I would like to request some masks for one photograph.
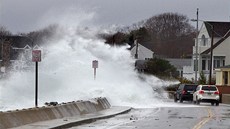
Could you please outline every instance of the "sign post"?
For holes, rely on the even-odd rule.
[[[35,62],[35,107],[39,106],[38,105],[38,62],[41,62],[41,50],[33,50],[32,53],[32,61]]]
[[[94,68],[94,81],[96,78],[96,68],[98,68],[98,61],[97,60],[93,60],[92,63],[92,68]]]

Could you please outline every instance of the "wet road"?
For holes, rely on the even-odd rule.
[[[73,127],[70,129],[230,129],[230,105],[226,105],[220,104],[220,106],[210,106],[210,104],[202,104],[198,106],[188,103],[183,103],[176,106],[169,107],[171,106],[164,107],[148,108],[143,108],[133,109],[128,113],[116,116],[108,119],[98,120],[92,123],[88,124],[80,125],[82,126]]]

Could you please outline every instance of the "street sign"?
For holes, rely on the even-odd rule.
[[[97,60],[93,60],[92,63],[92,68],[94,68],[94,81],[96,78],[96,68],[98,68],[98,61]]]
[[[41,50],[33,50],[32,53],[32,61],[35,62],[41,62]]]
[[[92,61],[92,68],[98,68],[98,62],[99,61],[96,60]]]
[[[41,50],[33,50],[32,53],[32,61],[35,62],[35,107],[39,106],[38,105],[38,62],[41,62]]]

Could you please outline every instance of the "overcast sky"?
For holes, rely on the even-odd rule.
[[[199,8],[199,18],[203,20],[230,21],[230,0],[0,0],[0,25],[4,26],[9,30],[14,33],[21,32],[26,32],[33,31],[54,23],[67,24],[94,25],[110,25],[114,24],[119,25],[131,25],[139,21],[144,20],[152,16],[163,13],[168,12],[172,12],[182,14],[188,16],[188,18],[196,18],[196,8]],[[194,23],[191,24],[195,25]]]

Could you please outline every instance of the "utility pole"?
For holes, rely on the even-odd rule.
[[[212,29],[210,30],[212,30],[211,41],[210,54],[210,69],[209,73],[210,71],[209,76],[209,84],[211,85],[212,80],[211,82],[212,78],[212,66],[213,62],[212,64],[213,60],[213,44],[214,30],[214,26],[210,24],[208,25],[210,25]]]
[[[196,37],[195,50],[196,48],[195,53],[195,65],[194,63],[195,67],[195,84],[197,84],[197,78],[198,64],[198,37],[199,33],[198,30],[199,32],[198,27],[198,20],[199,22],[198,16],[199,8],[197,8],[197,14],[196,12],[197,18],[196,22],[197,20],[197,27],[196,25],[197,32]]]

